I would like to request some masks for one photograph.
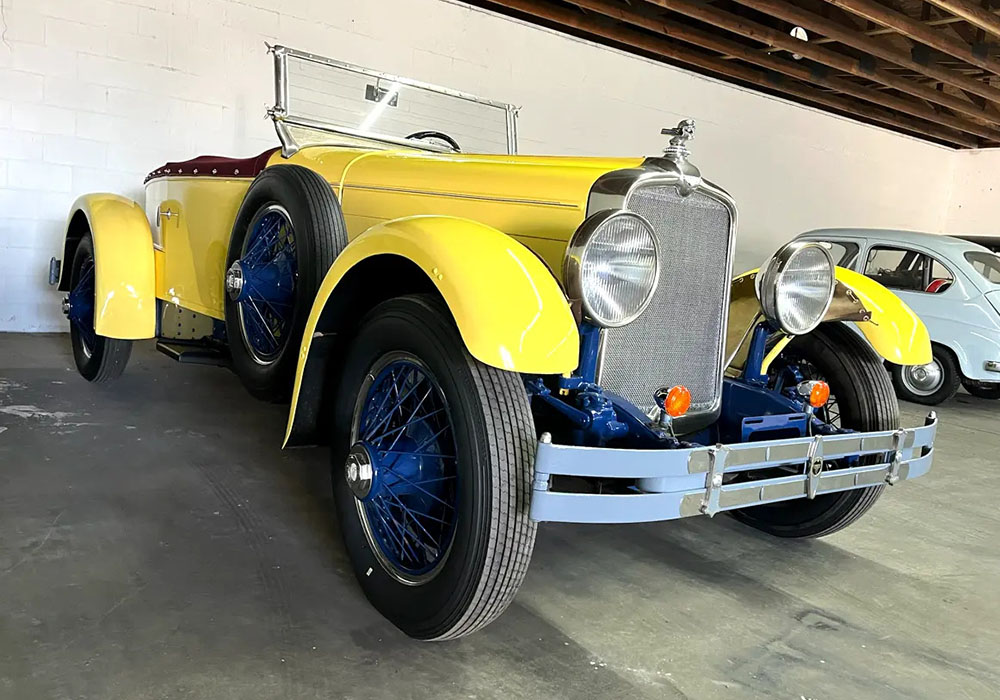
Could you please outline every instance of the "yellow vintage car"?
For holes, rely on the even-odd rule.
[[[283,47],[274,47],[276,103],[270,111],[281,145],[249,160],[207,156],[157,167],[146,180],[145,205],[111,194],[85,194],[72,206],[61,260],[53,260],[52,280],[64,292],[76,365],[85,379],[105,383],[124,372],[134,340],[155,339],[158,348],[180,361],[227,364],[256,398],[290,402],[285,446],[328,444],[341,530],[358,580],[370,602],[405,633],[426,640],[454,639],[486,626],[509,605],[526,574],[539,521],[625,523],[729,513],[744,523],[779,537],[817,537],[843,528],[871,508],[887,484],[923,475],[930,469],[936,420],[932,412],[922,426],[900,428],[898,408],[884,362],[906,365],[930,362],[929,336],[918,318],[894,295],[866,277],[835,267],[824,244],[798,241],[784,246],[760,269],[731,278],[738,210],[731,196],[702,176],[690,159],[691,121],[663,131],[670,141],[661,155],[615,159],[516,155],[516,108]]]

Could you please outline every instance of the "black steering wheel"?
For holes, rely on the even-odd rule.
[[[434,130],[426,130],[412,133],[405,138],[409,140],[419,140],[431,138],[435,138],[445,142],[456,152],[460,152],[461,149],[458,143],[450,136],[442,132]]]

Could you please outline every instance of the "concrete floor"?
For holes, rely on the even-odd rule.
[[[459,642],[421,645],[402,636],[368,606],[350,572],[332,513],[326,450],[279,451],[286,409],[253,401],[227,370],[177,365],[142,344],[122,381],[107,387],[89,386],[72,370],[67,337],[0,335],[0,699],[281,698],[983,698],[1000,696],[1000,465],[999,404],[962,395],[942,407],[937,457],[930,476],[892,489],[857,525],[822,541],[782,542],[745,529],[725,517],[638,526],[542,526],[528,579],[511,609],[488,630]],[[907,404],[902,411],[910,425],[921,421],[924,409]]]

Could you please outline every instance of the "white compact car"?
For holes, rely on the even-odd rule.
[[[836,264],[864,274],[896,292],[923,320],[931,336],[934,360],[928,365],[890,368],[898,396],[906,400],[929,405],[937,404],[953,396],[960,383],[973,395],[993,399],[1000,398],[1000,256],[975,243],[949,236],[906,231],[875,229],[821,229],[802,234],[797,239],[828,243]]]

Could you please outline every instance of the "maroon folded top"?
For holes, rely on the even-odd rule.
[[[149,173],[145,179],[144,183],[156,178],[173,175],[217,177],[239,177],[254,178],[264,169],[269,159],[279,149],[271,148],[255,157],[240,159],[209,155],[200,156],[190,160],[178,162],[169,162]]]

